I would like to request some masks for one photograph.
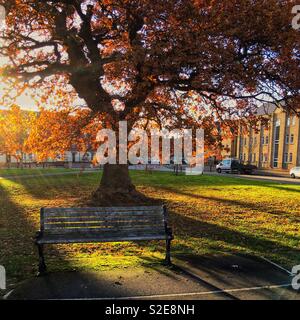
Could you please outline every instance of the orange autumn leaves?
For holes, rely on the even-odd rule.
[[[0,116],[0,153],[10,155],[16,158],[17,162],[22,162],[22,156],[25,152],[35,154],[37,161],[45,161],[50,158],[55,159],[58,155],[63,159],[65,152],[74,149],[85,152],[96,148],[96,134],[101,128],[101,119],[93,114],[87,109],[69,109],[51,110],[41,109],[38,113],[34,112],[23,111],[17,106],[13,106],[9,110],[1,111]]]
[[[0,154],[5,154],[15,158],[17,162],[22,162],[23,155],[27,150],[26,143],[31,129],[36,120],[36,114],[32,112],[25,112],[21,110],[18,106],[14,105],[7,110],[0,110]]]
[[[55,158],[58,154],[63,155],[67,151],[73,150],[85,152],[90,150],[94,150],[96,145],[96,137],[97,133],[101,128],[101,121],[98,117],[91,114],[90,110],[84,109],[71,109],[49,110],[42,109],[32,129],[27,141],[27,146],[37,157],[38,161],[43,161],[49,158]]]
[[[12,91],[16,91],[16,87],[29,87],[34,97],[43,106],[60,106],[61,113],[42,112],[30,135],[28,145],[41,159],[63,152],[75,143],[82,149],[88,149],[94,138],[87,138],[94,133],[98,122],[93,120],[87,125],[85,121],[87,115],[91,116],[93,111],[106,117],[106,127],[113,126],[120,120],[127,120],[131,128],[142,122],[152,121],[169,129],[202,126],[207,134],[207,139],[214,143],[211,132],[216,136],[214,125],[230,127],[230,122],[245,117],[252,121],[259,103],[272,100],[288,109],[298,109],[300,98],[300,51],[299,34],[291,28],[291,8],[296,1],[223,0],[184,0],[180,1],[148,0],[135,1],[127,0],[88,0],[79,2],[74,0],[56,1],[0,0],[7,10],[7,27],[0,39],[4,44],[0,49],[0,53],[8,59],[1,75],[11,82]],[[92,111],[67,111],[66,106],[74,105],[78,97],[82,101],[75,105],[84,105]]]

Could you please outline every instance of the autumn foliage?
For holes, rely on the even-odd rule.
[[[0,0],[7,10],[6,29],[0,37],[3,44],[0,53],[8,59],[1,71],[8,86],[18,92],[25,87],[30,89],[41,104],[47,100],[49,94],[58,90],[61,103],[57,102],[56,106],[66,106],[71,98],[80,99],[83,105],[102,117],[104,126],[117,129],[118,120],[127,120],[130,128],[144,120],[156,121],[159,125],[179,128],[205,126],[209,117],[223,126],[225,122],[243,116],[250,117],[255,113],[258,103],[270,100],[277,105],[297,111],[300,101],[300,34],[291,27],[292,16],[291,9],[298,2],[293,0],[134,0],[69,0],[47,1],[19,0]],[[113,168],[112,174],[104,173],[98,197],[105,193],[110,179],[111,192],[125,193],[134,190],[126,170]],[[6,94],[3,99],[7,104],[12,97]],[[193,117],[190,112],[197,109]]]
[[[22,163],[23,159],[23,155],[29,151],[26,145],[27,140],[29,136],[31,128],[32,128],[36,120],[36,115],[32,112],[26,112],[22,111],[20,107],[14,105],[7,110],[0,110],[0,154],[4,154],[15,158],[18,163]]]
[[[84,109],[65,108],[58,110],[51,110],[41,109],[38,116],[31,129],[30,134],[26,142],[27,149],[36,155],[38,161],[44,161],[50,158],[54,159],[59,155],[62,159],[65,153],[72,150],[84,152],[96,150],[97,146],[96,136],[98,131],[102,128],[101,118],[92,116],[90,110]]]

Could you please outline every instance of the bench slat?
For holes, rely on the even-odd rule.
[[[150,218],[161,218],[163,217],[161,213],[157,213],[153,212],[155,213],[126,213],[126,214],[108,213],[67,213],[64,215],[51,214],[51,215],[45,217],[44,220],[47,221],[50,219],[59,219],[78,218],[86,218],[107,219],[111,220],[118,219],[128,219],[135,218],[144,219],[149,217]]]
[[[37,240],[37,243],[42,244],[68,243],[83,243],[104,242],[117,242],[130,241],[151,240],[164,240],[168,238],[168,237],[165,233],[163,234],[152,234],[140,236],[136,235],[137,236],[127,236],[127,235],[123,237],[122,236],[116,237],[107,237],[103,238],[99,237],[81,237],[79,236],[70,238],[66,237],[61,237],[57,236],[53,237],[49,236],[46,236],[41,239]]]
[[[45,234],[51,234],[49,233],[55,234],[76,233],[86,234],[91,233],[107,234],[115,232],[129,232],[127,233],[136,232],[145,232],[143,233],[150,232],[154,233],[157,232],[161,232],[159,231],[165,232],[164,228],[162,227],[156,227],[142,226],[144,227],[132,228],[125,227],[123,228],[116,228],[118,227],[112,228],[101,228],[97,227],[93,228],[59,228],[49,229],[45,230]]]
[[[70,212],[49,212],[45,213],[44,218],[55,217],[90,217],[97,216],[101,217],[101,216],[105,217],[105,216],[113,218],[115,217],[126,216],[157,216],[157,217],[162,215],[162,213],[158,211],[143,211],[133,212],[129,211],[119,212],[82,212],[74,212],[68,211]]]
[[[55,213],[63,214],[66,213],[83,213],[87,212],[92,213],[92,212],[105,213],[111,213],[136,212],[156,212],[154,211],[162,212],[162,207],[158,206],[153,206],[151,207],[92,207],[70,208],[44,208],[44,211],[45,215]]]
[[[49,229],[62,228],[72,228],[89,227],[93,227],[97,226],[105,228],[106,227],[121,227],[125,226],[134,228],[137,227],[137,228],[141,226],[159,226],[163,227],[163,223],[160,221],[118,221],[113,223],[106,221],[92,221],[94,222],[66,223],[57,223],[45,224],[45,230]]]
[[[145,211],[152,211],[157,209],[162,210],[162,206],[127,206],[123,207],[47,207],[43,209],[46,211],[66,211],[64,210],[80,211],[83,209],[89,211],[106,211],[111,212],[115,211],[116,212],[120,212],[125,210],[138,211],[142,210]]]
[[[140,222],[154,221],[158,221],[163,222],[163,218],[164,217],[155,215],[151,216],[150,215],[146,216],[141,215],[132,217],[132,216],[127,215],[129,216],[112,216],[114,217],[106,216],[95,216],[89,217],[91,216],[83,217],[62,217],[46,218],[45,220],[45,224],[56,223],[82,222],[96,221],[98,222],[105,221],[109,223],[127,222],[129,223],[133,221]]]

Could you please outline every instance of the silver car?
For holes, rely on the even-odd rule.
[[[293,167],[290,171],[290,176],[293,178],[300,178],[300,167]]]

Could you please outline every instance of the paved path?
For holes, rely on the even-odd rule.
[[[175,267],[169,268],[159,265],[148,268],[113,269],[112,271],[90,272],[75,272],[51,273],[44,277],[30,279],[24,282],[8,295],[5,299],[77,299],[81,300],[88,299],[96,300],[125,299],[131,300],[146,299],[164,299],[175,300],[179,299],[186,300],[191,299],[208,300],[232,300],[265,299],[269,300],[292,299],[300,300],[300,294],[291,288],[291,276],[286,272],[261,259],[246,256],[234,255],[217,256],[181,256],[174,260]]]

